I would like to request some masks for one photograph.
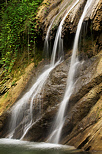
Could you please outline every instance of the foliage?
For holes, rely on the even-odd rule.
[[[37,25],[35,17],[37,12],[38,7],[41,3],[44,0],[21,0],[23,1],[13,0],[11,1],[9,0],[6,5],[5,2],[2,6],[2,9],[0,14],[1,16],[1,22],[0,41],[0,45],[1,43],[0,50],[0,56],[1,54],[0,64],[4,67],[4,71],[7,73],[10,73],[17,59],[18,52],[22,57],[22,53],[24,50],[28,50],[28,56],[29,58],[30,50],[34,50],[33,49],[36,44],[36,38],[38,34],[38,31],[36,31],[36,27]]]

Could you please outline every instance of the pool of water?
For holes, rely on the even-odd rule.
[[[79,150],[76,150],[74,147],[70,146],[62,145],[58,144],[42,143],[38,143],[32,142],[22,141],[10,139],[0,139],[0,154],[92,154],[94,153],[87,152],[83,152]],[[96,154],[102,154],[102,153],[97,153],[96,151]]]

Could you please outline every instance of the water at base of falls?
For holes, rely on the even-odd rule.
[[[58,144],[42,143],[38,143],[25,141],[21,141],[12,139],[0,139],[0,154],[74,154],[72,153],[77,154],[75,153],[80,154],[88,154],[88,152],[84,152],[80,150],[75,149],[73,146],[62,145]],[[90,152],[89,154],[91,154]]]

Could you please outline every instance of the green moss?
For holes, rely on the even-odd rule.
[[[6,99],[9,93],[9,91],[6,92],[8,93],[6,93],[4,98]]]

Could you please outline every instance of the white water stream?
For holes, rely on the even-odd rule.
[[[59,143],[61,133],[65,119],[64,118],[65,111],[66,107],[68,104],[69,99],[73,91],[74,87],[74,77],[76,69],[76,65],[77,66],[79,62],[78,61],[77,55],[78,45],[79,37],[83,21],[88,10],[92,2],[92,0],[87,0],[86,4],[84,8],[84,10],[78,24],[76,33],[74,43],[72,55],[71,62],[68,74],[67,83],[65,94],[63,100],[60,105],[56,118],[54,129],[50,136],[48,140],[48,142],[57,143]]]

